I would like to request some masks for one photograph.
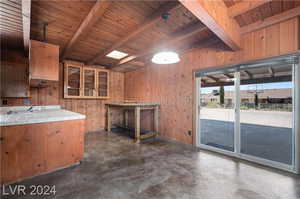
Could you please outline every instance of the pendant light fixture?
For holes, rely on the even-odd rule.
[[[176,63],[180,61],[179,55],[175,52],[166,50],[157,53],[153,56],[151,61],[156,64],[172,64]],[[166,24],[170,16],[170,13],[163,13],[161,17],[165,22]]]
[[[170,51],[164,51],[162,52],[156,53],[153,57],[151,61],[156,64],[172,64],[176,63],[180,61],[180,59],[177,53]]]

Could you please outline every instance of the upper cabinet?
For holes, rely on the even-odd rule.
[[[33,40],[30,41],[29,63],[29,68],[30,80],[43,80],[58,81],[59,79],[59,46],[42,42]]]
[[[94,67],[85,66],[81,63],[69,61],[64,61],[64,98],[97,98],[104,99],[109,97],[109,71],[105,69]]]

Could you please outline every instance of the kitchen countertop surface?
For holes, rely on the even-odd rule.
[[[60,107],[61,106],[31,106],[18,106],[4,107],[0,107],[0,126],[7,126],[18,125],[38,123],[52,122],[70,120],[85,119],[86,117],[87,116],[81,114],[65,110]]]

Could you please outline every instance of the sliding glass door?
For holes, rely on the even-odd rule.
[[[231,74],[220,74],[212,76],[209,75],[202,77],[201,81],[200,98],[201,107],[200,114],[201,141],[200,143],[208,146],[215,147],[222,150],[230,151],[234,152],[234,133],[235,111],[234,113],[235,101],[234,76]],[[222,79],[228,83],[228,85],[223,85],[218,81]]]
[[[260,64],[254,65],[246,65],[234,67],[220,71],[215,71],[201,72],[197,81],[197,107],[197,127],[198,145],[202,148],[208,149],[264,164],[288,170],[295,170],[296,166],[295,153],[297,146],[295,142],[295,111],[294,96],[295,90],[294,80],[295,78],[293,72],[298,65],[294,64]]]
[[[292,165],[293,157],[293,99],[292,66],[282,66],[278,67],[264,67],[249,69],[242,69],[240,72],[241,77],[240,90],[240,123],[241,145],[241,153],[248,155],[289,165]]]

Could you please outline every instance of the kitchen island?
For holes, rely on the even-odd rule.
[[[73,165],[78,164],[83,156],[84,148],[85,115],[80,114],[61,109],[60,106],[23,106],[21,107],[0,107],[0,127],[1,125],[0,140],[1,176],[0,180],[1,184],[9,184],[26,178],[35,176]]]
[[[126,129],[130,131],[133,130],[134,134],[135,142],[139,144],[141,139],[146,139],[152,137],[154,137],[159,134],[159,104],[151,104],[132,102],[126,102],[124,103],[108,103],[106,104],[107,108],[107,128],[108,132],[111,132],[111,127],[112,129],[113,123],[111,118],[112,110],[113,108],[117,108],[123,110],[124,114],[123,126],[119,125],[118,126],[124,129]],[[145,134],[141,135],[142,130],[141,127],[141,111],[143,111],[144,110],[149,110],[153,111],[153,123],[154,128],[153,131],[147,132]],[[130,111],[134,111],[134,128],[129,128],[128,123],[128,114]]]

